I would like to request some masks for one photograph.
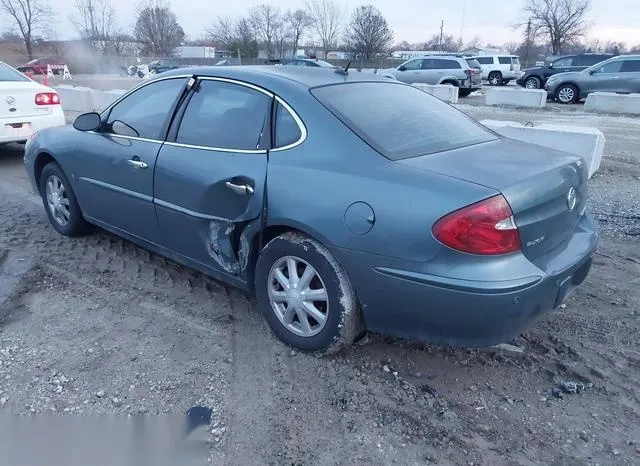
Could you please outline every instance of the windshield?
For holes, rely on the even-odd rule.
[[[20,82],[29,81],[28,78],[18,71],[4,63],[0,62],[0,82]]]
[[[372,147],[390,160],[399,160],[453,149],[494,140],[496,136],[481,125],[453,107],[415,87],[390,82],[370,82],[350,83],[326,86],[312,89],[312,94],[330,111],[348,127]]]

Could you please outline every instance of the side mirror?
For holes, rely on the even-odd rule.
[[[88,131],[94,131],[98,129],[101,125],[101,119],[99,114],[95,112],[91,112],[80,115],[74,120],[73,127],[77,130],[85,132]]]
[[[405,71],[407,70],[406,66],[402,65],[398,68],[398,71]]]
[[[593,75],[598,71],[594,69],[595,70],[589,70],[588,74],[591,75]]]
[[[135,129],[129,125],[119,120],[115,120],[111,125],[112,132],[118,135],[125,136],[135,137],[139,137],[139,133]]]
[[[553,63],[549,63],[548,66],[549,69],[553,69],[554,68]]]

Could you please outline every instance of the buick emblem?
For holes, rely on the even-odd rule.
[[[9,96],[6,98],[6,102],[10,105],[14,103],[15,102],[15,98],[13,96]]]
[[[574,187],[571,187],[568,192],[567,197],[567,204],[568,208],[570,211],[574,209],[576,205],[577,200],[576,191]]]

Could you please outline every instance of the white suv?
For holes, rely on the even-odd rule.
[[[480,64],[482,71],[482,79],[487,80],[490,85],[505,85],[511,80],[519,78],[520,64],[518,56],[514,55],[485,55],[473,57]]]

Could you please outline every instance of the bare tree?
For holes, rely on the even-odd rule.
[[[33,59],[33,47],[34,39],[37,34],[45,31],[53,14],[46,0],[0,0],[0,9],[10,16],[14,22],[24,43],[27,55],[29,59]]]
[[[341,25],[343,12],[339,4],[335,3],[331,0],[306,0],[306,6],[313,21],[313,25],[318,36],[321,42],[322,47],[326,53],[330,47],[335,46],[338,32]]]
[[[286,21],[290,32],[292,43],[293,55],[295,58],[299,44],[301,38],[306,31],[313,23],[313,19],[309,13],[301,9],[298,9],[294,11],[288,11],[286,15]]]
[[[481,46],[481,38],[478,36],[474,36],[464,47],[465,49],[469,49],[478,48]]]
[[[138,15],[134,30],[135,38],[144,45],[142,53],[160,57],[168,57],[173,55],[176,48],[181,44],[184,39],[185,35],[184,31],[177,21],[176,15],[171,10],[168,4],[161,0],[146,0],[141,3],[138,8]]]
[[[243,17],[236,19],[219,17],[207,32],[212,41],[218,46],[223,48],[231,52],[238,52],[241,56],[248,57],[255,57],[258,53],[258,46],[253,27],[249,18]]]
[[[462,40],[459,38],[456,39],[453,35],[443,34],[434,34],[428,41],[422,44],[420,48],[423,50],[429,50],[447,52],[457,52],[461,50],[463,46]]]
[[[388,49],[393,39],[393,34],[388,25],[387,21],[380,11],[372,5],[359,6],[354,12],[346,31],[346,41],[349,47],[357,54],[361,55],[366,59],[370,59]]]
[[[501,47],[502,49],[510,54],[517,54],[520,44],[514,41],[511,41],[506,43]]]
[[[279,8],[273,6],[268,4],[260,4],[251,9],[250,14],[250,21],[255,30],[257,38],[261,41],[269,58],[276,57],[280,40],[282,40],[282,30],[283,24]]]
[[[92,50],[99,48],[105,56],[106,55],[116,33],[116,16],[114,8],[109,0],[76,0],[74,5],[77,12],[70,18],[81,38],[89,40]]]
[[[527,23],[520,26],[527,26],[529,22],[534,36],[544,36],[549,42],[554,55],[560,54],[565,46],[574,42],[584,34],[587,26],[586,15],[590,5],[590,0],[525,0],[524,12],[528,19]]]

